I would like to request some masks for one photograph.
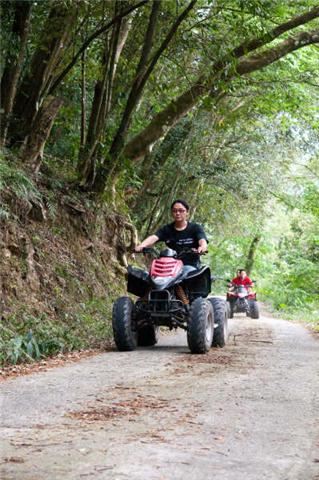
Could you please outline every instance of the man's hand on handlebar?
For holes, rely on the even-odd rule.
[[[184,249],[183,252],[186,253],[192,253],[200,255],[204,255],[209,252],[208,251],[205,247],[201,246],[197,247],[199,248]]]
[[[198,252],[196,253],[202,254],[206,254],[207,252],[207,247],[203,245],[200,245],[197,249],[193,249]]]
[[[182,249],[177,253],[177,257],[183,256],[183,255],[187,254],[199,255],[197,256],[203,255],[207,253],[207,250],[204,250],[203,247],[194,248],[186,247]]]

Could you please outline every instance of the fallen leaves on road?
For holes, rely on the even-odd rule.
[[[196,355],[195,354],[185,355],[179,359],[181,362],[189,364],[198,364],[200,363],[209,364],[216,363],[214,364],[228,365],[233,363],[233,359],[231,355],[224,353],[220,354],[215,351],[211,350],[205,355],[200,354]]]
[[[0,369],[0,381],[19,376],[22,376],[46,371],[53,368],[62,366],[66,364],[77,362],[82,359],[86,358],[103,353],[106,350],[94,349],[89,350],[77,351],[58,355],[52,358],[48,358],[30,364],[26,364],[12,365],[4,367]]]
[[[26,461],[21,457],[8,457],[4,458],[4,463],[23,463]]]
[[[137,397],[132,399],[116,402],[110,405],[92,406],[85,410],[72,412],[67,415],[73,418],[91,422],[100,421],[104,421],[112,419],[115,417],[136,415],[140,413],[141,410],[146,409],[161,409],[165,407],[169,404],[168,400],[160,399],[150,396],[137,395]]]

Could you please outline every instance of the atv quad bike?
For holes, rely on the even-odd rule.
[[[229,291],[227,293],[227,301],[229,304],[229,309],[230,313],[228,317],[233,318],[234,313],[240,313],[244,312],[248,316],[254,319],[259,319],[259,309],[256,297],[256,293],[249,291],[247,287],[243,285],[238,285],[231,283]]]
[[[192,353],[202,354],[207,352],[211,346],[224,346],[227,339],[227,306],[224,300],[217,298],[207,298],[211,289],[211,281],[210,268],[206,266],[190,271],[184,265],[180,257],[186,253],[198,256],[198,253],[185,249],[178,254],[175,250],[166,248],[158,254],[154,249],[146,248],[141,252],[154,255],[149,272],[132,266],[128,266],[127,282],[127,292],[138,297],[135,303],[130,297],[126,296],[120,298],[115,301],[113,308],[112,324],[115,343],[119,351],[128,351],[133,350],[138,346],[151,346],[156,344],[159,327],[163,326],[171,329],[180,327],[186,331],[188,345]]]

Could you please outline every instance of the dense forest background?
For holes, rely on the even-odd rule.
[[[208,260],[216,277],[230,278],[238,267],[245,267],[257,282],[259,295],[283,315],[319,325],[319,88],[318,76],[319,10],[318,1],[204,0],[85,0],[1,1],[0,246],[2,251],[0,263],[1,316],[1,362],[14,362],[66,350],[97,345],[109,335],[110,302],[123,291],[125,265],[133,260],[128,253],[138,238],[142,238],[170,219],[169,206],[175,197],[185,198],[192,205],[191,217],[204,224],[210,239]],[[226,285],[221,281],[214,289],[222,293]]]

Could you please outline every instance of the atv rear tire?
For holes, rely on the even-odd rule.
[[[138,330],[138,345],[141,346],[151,346],[155,345],[158,341],[158,335],[159,327],[157,327],[153,325],[147,325]]]
[[[133,321],[132,317],[133,309],[134,305],[132,300],[128,297],[120,297],[115,301],[113,306],[112,321],[113,332],[115,343],[119,351],[131,351],[137,348],[137,333]]]
[[[229,306],[228,309],[229,307],[229,316],[227,317],[232,318],[233,318],[234,314],[234,311],[233,306],[231,302],[227,302]]]
[[[259,319],[259,308],[258,304],[256,300],[251,300],[250,299],[249,304],[250,315],[252,319]]]
[[[228,318],[227,303],[225,300],[218,298],[208,298],[213,307],[214,317],[214,322],[217,327],[214,327],[212,346],[217,347],[224,347],[227,341],[228,333]]]
[[[203,298],[199,297],[192,302],[189,314],[189,319],[187,337],[188,345],[192,353],[202,354],[207,353],[211,346],[213,338],[213,330],[214,318],[213,309],[211,303]]]

